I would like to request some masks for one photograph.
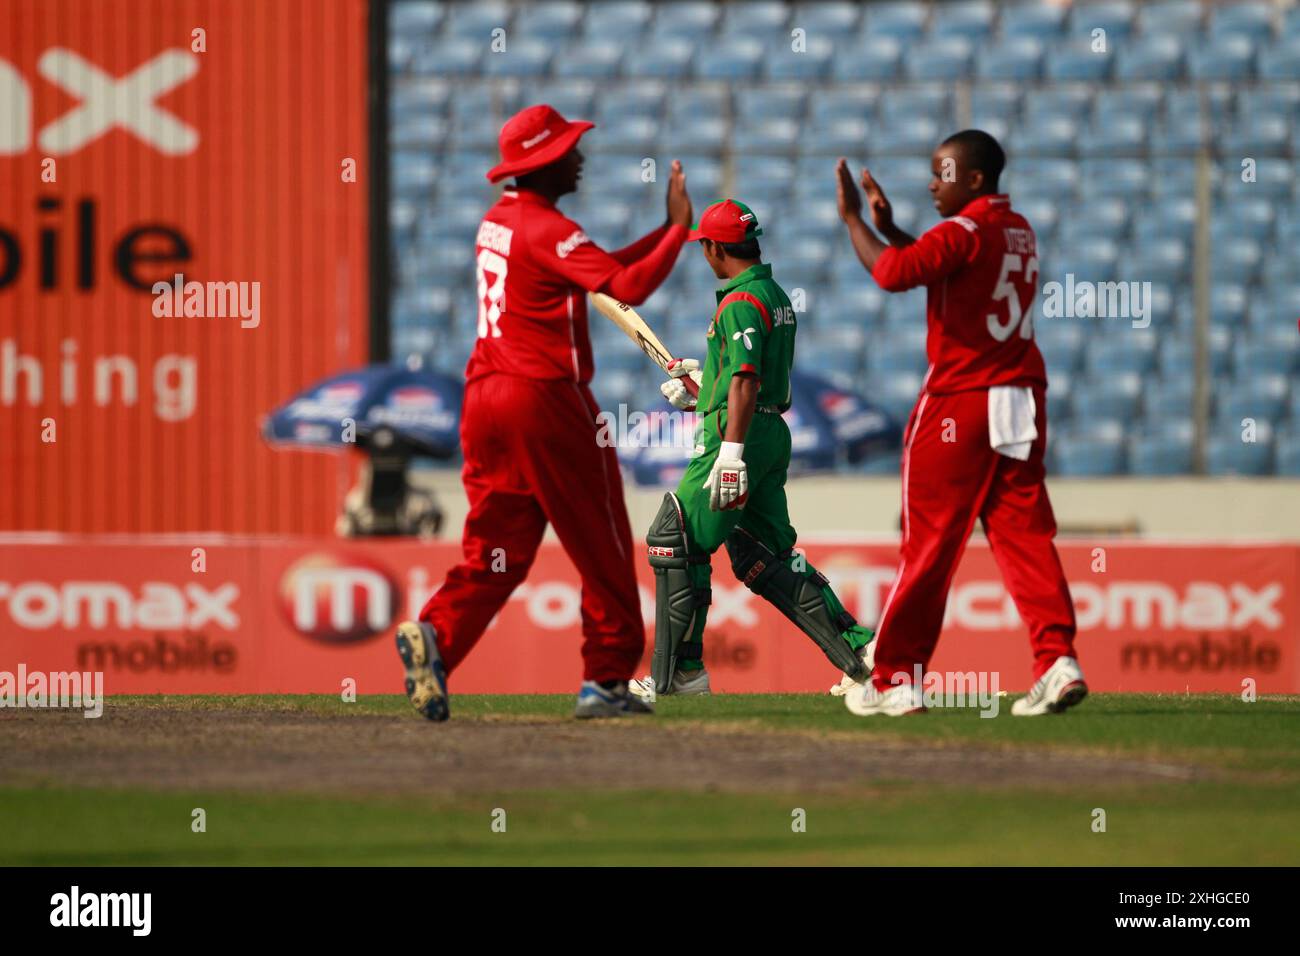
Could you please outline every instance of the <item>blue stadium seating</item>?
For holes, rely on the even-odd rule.
[[[1129,467],[1133,474],[1147,476],[1168,476],[1185,474],[1193,468],[1193,424],[1189,417],[1170,418],[1144,424],[1131,433],[1127,447]]]
[[[580,192],[561,204],[602,246],[617,247],[662,221],[664,164],[682,157],[697,208],[717,195],[734,194],[751,202],[766,226],[763,248],[786,287],[805,289],[808,311],[800,315],[800,363],[868,382],[872,396],[900,419],[912,408],[924,369],[925,292],[882,294],[852,254],[834,204],[833,159],[869,166],[888,191],[900,226],[918,233],[937,221],[927,194],[930,150],[950,130],[974,125],[1002,138],[1011,158],[1003,183],[1039,233],[1040,283],[1064,278],[1151,282],[1152,328],[1135,330],[1127,320],[1046,318],[1036,314],[1036,335],[1050,371],[1051,466],[1069,474],[1180,474],[1190,469],[1196,287],[1197,150],[1210,150],[1210,472],[1300,474],[1300,314],[1300,194],[1294,180],[1300,153],[1300,11],[1264,2],[1081,0],[826,2],[723,3],[716,0],[563,0],[559,2],[396,0],[389,11],[389,223],[393,250],[392,344],[396,355],[417,351],[455,371],[473,346],[477,311],[468,244],[497,190],[486,182],[501,122],[522,105],[541,100],[599,125],[584,142],[587,166]],[[715,282],[690,248],[645,309],[676,337],[697,335],[713,301]],[[595,384],[603,403],[654,388],[653,370],[613,346]],[[1265,432],[1257,443],[1241,442],[1240,417],[1256,417]],[[898,461],[882,457],[863,467],[872,473],[895,474]],[[657,183],[641,180],[646,156],[658,163]],[[505,28],[506,51],[494,54],[489,45],[497,28]],[[614,344],[618,331],[597,322],[592,334]],[[1106,31],[1104,52],[1093,49],[1098,29]]]

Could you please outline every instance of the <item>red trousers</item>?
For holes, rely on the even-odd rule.
[[[565,381],[541,381],[495,373],[468,383],[465,394],[461,430],[464,459],[463,480],[470,506],[463,533],[464,560],[449,572],[442,586],[427,603],[419,616],[435,626],[439,650],[449,673],[464,659],[531,567],[549,521],[582,579],[583,676],[589,681],[629,680],[643,652],[645,636],[634,569],[632,539],[615,448],[597,445],[597,405],[588,387]]]
[[[912,413],[905,438],[902,465],[903,538],[898,573],[884,605],[877,630],[874,678],[877,688],[888,688],[895,674],[910,682],[916,665],[927,666],[938,641],[951,582],[977,517],[981,523],[1007,588],[1029,630],[1036,680],[1060,655],[1074,656],[1075,615],[1069,589],[1053,541],[1056,525],[1045,484],[1044,454],[1046,445],[1045,394],[1035,390],[1037,438],[1026,462],[996,453],[989,445],[988,392],[980,390],[946,395],[922,394]]]

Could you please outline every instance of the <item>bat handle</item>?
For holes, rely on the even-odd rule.
[[[682,376],[683,384],[689,395],[698,399],[699,391],[699,385],[690,375]]]

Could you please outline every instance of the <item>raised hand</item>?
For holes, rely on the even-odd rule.
[[[686,177],[680,160],[673,160],[668,184],[666,201],[669,224],[690,227],[693,219],[693,207],[686,186]]]
[[[862,188],[866,195],[873,222],[878,230],[883,234],[888,235],[894,228],[892,207],[883,190],[870,174],[869,170],[863,168],[861,176],[861,182]]]
[[[838,211],[841,219],[846,221],[850,219],[860,217],[862,206],[861,198],[850,173],[846,159],[840,158],[836,165],[836,187]]]

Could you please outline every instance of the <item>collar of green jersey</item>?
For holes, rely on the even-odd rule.
[[[719,302],[727,294],[744,283],[759,279],[771,279],[771,263],[759,263],[750,267],[730,280],[716,292]]]

